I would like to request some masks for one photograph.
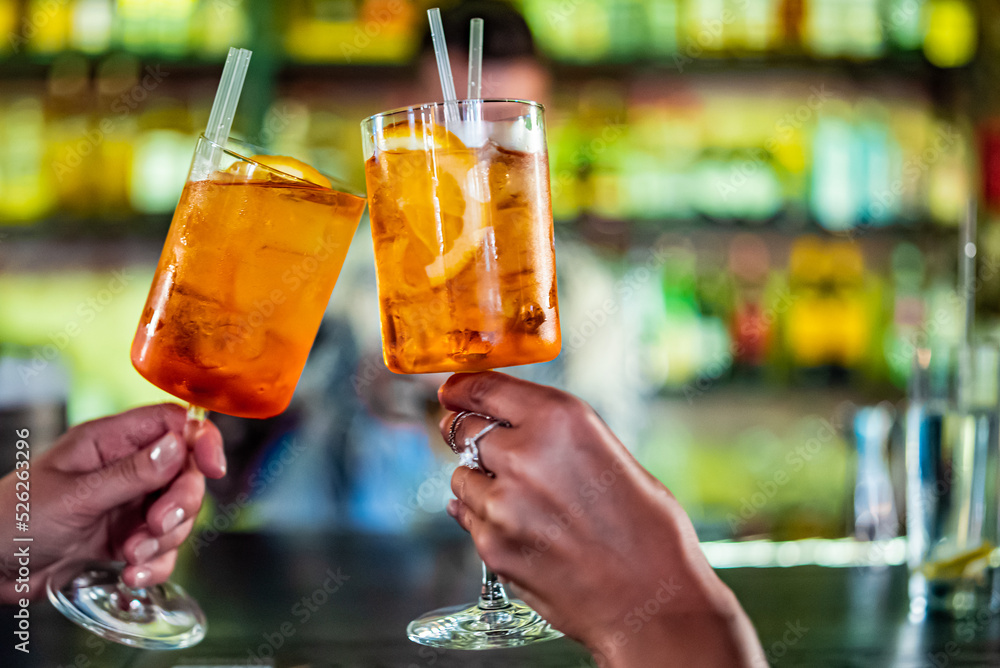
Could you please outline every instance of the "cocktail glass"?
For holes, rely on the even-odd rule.
[[[538,103],[507,100],[462,100],[385,112],[366,119],[362,124],[366,162],[366,177],[379,292],[384,361],[396,373],[464,372],[548,361],[559,355],[560,343],[549,176],[542,107]],[[414,642],[439,647],[471,649],[510,647],[552,639],[562,635],[522,602],[508,598],[496,576],[484,566],[482,593],[477,603],[432,611],[409,624],[408,635]]]
[[[197,143],[190,173],[174,216],[130,352],[134,367],[151,383],[189,403],[189,426],[196,426],[208,410],[242,417],[267,418],[282,412],[289,404],[366,203],[307,165],[231,140],[222,146],[202,136]],[[104,638],[133,646],[157,649],[177,649],[193,645],[204,637],[207,622],[197,602],[172,582],[131,590],[120,581],[121,564],[69,563],[48,579],[49,600],[71,620]]]
[[[997,574],[1000,559],[1000,502],[997,491],[1000,479],[1000,346],[991,341],[977,341],[955,346],[943,344],[915,349],[906,422],[907,521],[910,609],[912,619],[921,619],[929,613],[965,617],[994,614],[1000,610],[1000,578]]]

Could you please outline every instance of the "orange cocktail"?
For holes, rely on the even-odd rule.
[[[220,150],[202,137],[190,178],[178,204],[131,350],[132,364],[147,380],[175,396],[203,408],[236,416],[262,418],[276,415],[288,407],[365,205],[364,199],[331,189],[329,180],[307,166],[290,159],[258,155],[251,159],[227,150],[222,158],[223,169],[197,175],[198,151]]]
[[[548,165],[540,107],[531,103],[496,101],[463,101],[454,106],[461,119],[447,119],[445,105],[430,105],[377,115],[365,121],[366,174],[382,321],[383,352],[387,367],[398,373],[472,371],[552,360],[559,353],[560,341]]]

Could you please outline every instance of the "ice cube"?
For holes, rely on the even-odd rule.
[[[168,316],[176,325],[177,332],[175,346],[178,353],[192,364],[204,369],[216,369],[226,366],[234,360],[249,361],[257,358],[265,351],[266,329],[261,321],[252,314],[248,317],[225,307],[221,302],[197,293],[185,286],[175,290],[171,297],[176,303],[172,314]]]
[[[544,132],[541,126],[528,116],[522,116],[512,121],[492,124],[489,137],[494,142],[507,150],[533,153],[545,151],[545,139]]]
[[[376,190],[372,197],[372,203],[370,214],[372,228],[377,239],[390,244],[395,238],[404,236],[406,229],[406,220],[394,194],[389,187],[381,187]]]
[[[448,335],[450,348],[454,351],[450,356],[454,359],[461,362],[468,361],[478,361],[483,359],[493,350],[493,343],[487,339],[481,331],[467,330],[452,330]]]
[[[477,148],[485,145],[490,135],[493,131],[493,124],[488,121],[480,120],[474,119],[464,119],[454,123],[446,124],[446,128],[454,134],[468,148]]]
[[[530,334],[535,334],[546,320],[545,311],[536,303],[533,302],[522,306],[518,315],[518,329]]]

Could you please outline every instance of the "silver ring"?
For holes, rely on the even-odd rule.
[[[510,427],[510,423],[505,420],[499,420],[490,416],[470,411],[462,411],[457,413],[451,424],[449,432],[448,443],[451,448],[459,457],[459,465],[468,467],[473,470],[482,470],[488,477],[494,477],[494,474],[482,465],[477,441],[497,426]],[[478,434],[466,438],[464,443],[465,447],[460,451],[455,441],[460,423],[469,416],[477,416],[490,421]]]
[[[452,421],[447,442],[452,450],[456,455],[462,455],[455,440],[459,426],[464,419],[471,416],[477,416],[492,421],[493,417],[471,411],[459,411],[455,416]]]

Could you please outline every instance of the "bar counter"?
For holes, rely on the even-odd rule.
[[[30,655],[14,651],[13,607],[0,607],[0,666],[51,668],[164,668],[176,666],[376,667],[525,666],[581,668],[594,665],[582,646],[565,639],[524,648],[482,652],[443,651],[414,645],[405,638],[408,620],[432,608],[471,601],[478,594],[479,563],[468,538],[455,532],[431,536],[385,537],[350,534],[224,534],[185,551],[174,578],[198,598],[210,621],[206,640],[191,649],[172,652],[140,651],[100,640],[65,620],[44,598],[30,605]],[[833,568],[802,566],[786,568],[743,568],[719,570],[720,576],[732,587],[755,624],[771,665],[784,666],[941,668],[1000,666],[1000,618],[959,620],[932,618],[917,624],[908,620],[905,567]]]

